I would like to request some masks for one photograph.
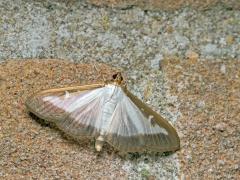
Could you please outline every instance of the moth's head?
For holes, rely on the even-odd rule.
[[[112,78],[113,82],[114,82],[119,85],[123,85],[124,84],[124,80],[122,75],[121,72],[116,72],[118,73],[113,74]]]

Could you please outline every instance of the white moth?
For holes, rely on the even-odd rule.
[[[107,83],[61,88],[42,91],[34,95],[27,100],[26,103],[28,110],[41,118],[55,123],[58,127],[68,134],[76,138],[85,136],[96,139],[95,148],[100,152],[105,141],[121,152],[131,152],[152,151],[156,152],[175,151],[180,148],[180,140],[174,128],[163,118],[126,89],[121,73],[118,73],[113,76],[113,80]]]

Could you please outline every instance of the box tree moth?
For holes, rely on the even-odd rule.
[[[170,123],[132,94],[127,89],[121,73],[117,73],[113,75],[112,81],[103,83],[45,90],[35,94],[26,100],[26,105],[29,111],[43,119],[54,123],[67,134],[74,137],[83,137],[95,138],[95,149],[100,152],[105,141],[117,150],[121,152],[141,152],[145,151],[158,152],[175,151],[180,148],[180,141],[177,133]]]

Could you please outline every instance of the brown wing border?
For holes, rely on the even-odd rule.
[[[180,139],[174,127],[166,120],[159,114],[151,109],[150,107],[143,102],[124,87],[123,90],[126,94],[131,100],[139,109],[143,114],[146,114],[154,116],[154,120],[155,119],[157,124],[158,124],[162,127],[168,130],[168,132],[170,132],[171,139],[173,140],[173,145],[170,149],[170,151],[176,151],[180,149]]]

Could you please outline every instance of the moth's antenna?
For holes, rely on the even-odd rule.
[[[103,74],[99,69],[98,67],[97,69],[97,65],[94,61],[93,64],[93,66],[95,70],[96,70],[103,80],[105,83],[106,81],[106,80],[103,75]]]

